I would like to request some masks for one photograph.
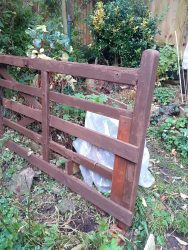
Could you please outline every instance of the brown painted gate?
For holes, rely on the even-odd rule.
[[[81,195],[86,199],[113,216],[125,225],[130,226],[132,222],[133,212],[134,208],[139,177],[147,126],[149,117],[159,55],[157,51],[151,50],[145,50],[142,56],[140,68],[135,69],[131,69],[107,66],[82,64],[69,62],[63,62],[52,60],[34,59],[5,55],[0,55],[0,86],[1,92],[0,134],[3,135],[4,126],[11,128],[42,145],[42,157],[34,154],[28,154],[28,151],[23,147],[10,140],[6,145],[10,150],[18,154],[32,164],[36,166],[74,191]],[[58,93],[49,90],[49,72],[61,73],[76,76],[136,86],[136,97],[134,109],[132,111],[127,109],[117,108],[101,104],[93,103],[89,101]],[[49,101],[68,105],[114,118],[119,120],[118,138],[114,139],[110,137],[54,116],[49,113]],[[109,151],[116,155],[113,172],[101,164],[98,164],[91,160],[51,140],[49,127],[52,127],[69,134],[87,141],[95,146],[100,147]],[[71,171],[60,169],[49,163],[49,152],[50,150],[55,152],[70,160],[70,163],[75,162],[97,172],[101,175],[112,180],[111,197],[107,198],[94,189],[90,187],[71,173]],[[32,87],[27,85],[20,84],[9,75],[6,70],[6,65],[21,67],[25,67],[40,71],[41,77],[41,88]],[[33,108],[15,101],[4,98],[2,88],[6,88],[18,91],[31,103]],[[24,116],[24,119],[17,123],[3,117],[2,107],[16,112]],[[26,128],[27,124],[35,121],[42,122],[42,134],[35,133],[31,130]],[[41,99],[42,106],[37,102],[35,97]]]

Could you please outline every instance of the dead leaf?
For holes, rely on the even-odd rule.
[[[181,193],[180,194],[181,198],[184,199],[188,199],[188,195]]]
[[[160,199],[162,202],[166,200],[167,198],[167,196],[163,195],[162,196],[161,194]]]
[[[177,155],[177,151],[174,149],[172,149],[171,154],[176,157]]]
[[[187,210],[187,204],[185,204],[181,207],[183,210]]]
[[[146,201],[144,197],[142,197],[142,203],[144,207],[147,207],[147,205]]]

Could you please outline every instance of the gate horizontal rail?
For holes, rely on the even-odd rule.
[[[36,59],[32,59],[25,57],[21,57],[5,55],[0,55],[0,63],[6,64],[19,67],[26,67],[32,69],[43,71],[58,73],[82,77],[95,79],[124,84],[132,85],[136,85],[139,70],[137,69],[119,67],[88,64],[71,62],[65,62],[53,60]]]

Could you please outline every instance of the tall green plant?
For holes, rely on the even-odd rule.
[[[175,49],[174,47],[167,44],[166,45],[160,48],[159,47],[160,57],[159,64],[157,72],[157,79],[158,83],[169,79],[173,79],[175,74],[176,75],[177,75],[178,69],[178,63],[176,47]]]
[[[58,59],[62,58],[64,52],[67,51],[68,47],[68,42],[67,35],[63,35],[63,26],[59,18],[54,18],[56,19],[50,19],[42,24],[43,25],[37,25],[27,29],[26,33],[31,39],[31,44],[29,44],[27,54],[29,56],[41,53],[44,53],[46,56]]]
[[[0,53],[3,53],[17,55],[25,55],[26,49],[28,44],[30,40],[29,36],[25,33],[25,29],[27,29],[32,21],[33,19],[31,6],[27,4],[24,4],[24,1],[20,0],[2,0],[0,3],[0,11],[1,15],[0,22]]]
[[[155,45],[155,34],[158,32],[157,27],[157,18],[152,16],[147,5],[145,5],[143,1],[129,0],[113,0],[115,1],[110,1],[105,4],[101,1],[97,3],[93,13],[89,19],[89,25],[93,38],[93,47],[96,49],[98,58],[110,64],[116,64],[122,66],[128,66],[135,67],[139,64],[141,56],[142,51],[149,48],[153,48]]]

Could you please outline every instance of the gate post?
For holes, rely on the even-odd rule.
[[[122,117],[120,117],[119,126],[118,136],[120,140],[127,141],[132,144],[139,148],[139,158],[138,163],[134,163],[116,156],[114,166],[112,181],[111,199],[126,208],[130,211],[133,212],[136,199],[136,195],[139,179],[144,147],[147,128],[150,112],[152,100],[153,92],[155,84],[157,66],[159,58],[159,52],[152,50],[147,50],[143,52],[140,69],[139,70],[137,87],[135,104],[133,116],[131,122],[127,120],[123,122]],[[123,129],[126,130],[123,133]]]
[[[159,57],[159,52],[149,49],[144,51],[142,55],[141,64],[139,71],[136,97],[134,111],[129,140],[131,144],[139,147],[139,158],[138,163],[134,165],[128,162],[128,165],[126,177],[124,181],[125,185],[123,199],[123,206],[133,212],[136,199],[136,195],[139,179],[142,161],[145,142],[147,129],[150,115],[151,106],[155,84],[156,78],[156,74]]]

